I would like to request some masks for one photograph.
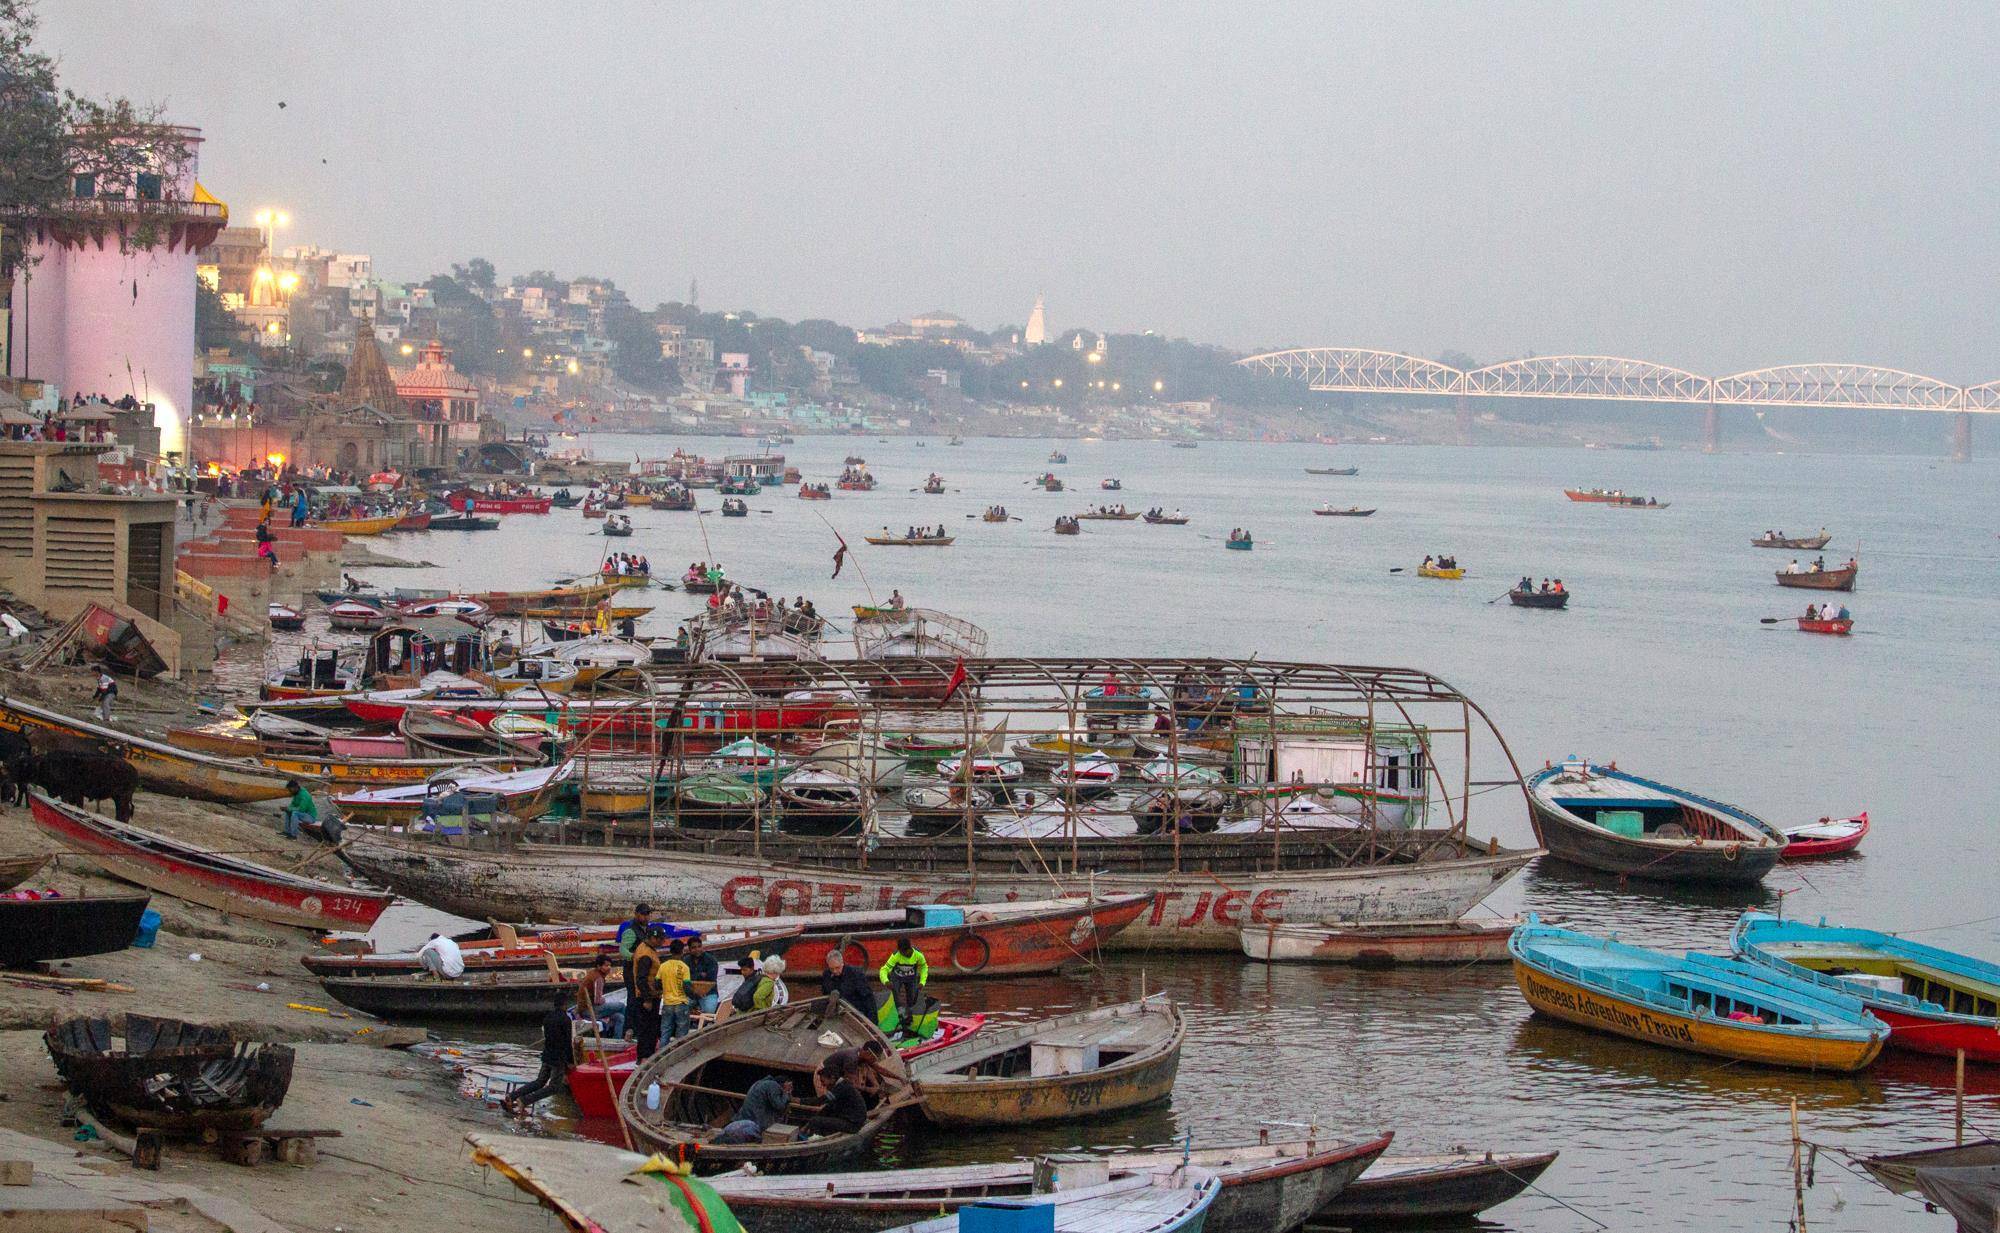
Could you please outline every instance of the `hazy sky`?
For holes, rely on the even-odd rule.
[[[611,276],[643,306],[683,296],[698,276],[704,305],[872,324],[943,306],[984,327],[1023,321],[1037,292],[1047,295],[1051,325],[1166,332],[1234,346],[1336,344],[1501,358],[1530,351],[1623,354],[1716,374],[1785,361],[1884,363],[1963,383],[2000,379],[2000,222],[1991,172],[2000,165],[2000,100],[1988,54],[2000,38],[2000,6],[1989,4],[1187,5],[437,3],[257,0],[42,0],[43,38],[72,87],[159,102],[206,131],[202,180],[245,218],[260,205],[285,206],[296,220],[285,240],[372,253],[385,277],[420,277],[477,254],[511,274],[533,268]]]

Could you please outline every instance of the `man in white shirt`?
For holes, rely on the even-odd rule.
[[[417,960],[424,971],[443,979],[460,979],[466,971],[461,949],[453,940],[440,934],[433,934],[417,954]]]

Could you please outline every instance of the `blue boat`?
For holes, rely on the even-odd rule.
[[[1891,1032],[1859,999],[1745,961],[1690,952],[1679,957],[1545,924],[1532,915],[1508,942],[1518,986],[1534,1010],[1559,1020],[1653,1044],[1766,1065],[1846,1072],[1862,1069],[1877,1058]]]
[[[1212,1172],[1186,1165],[1172,1170],[1138,1174],[1071,1191],[969,1204],[952,1214],[894,1229],[887,1233],[957,1233],[961,1230],[1052,1229],[1057,1233],[1201,1233],[1208,1211],[1222,1191],[1222,1183]],[[1031,1210],[1037,1208],[1054,1209],[1047,1215]]]
[[[2000,965],[1874,930],[1789,921],[1761,913],[1745,913],[1732,932],[1732,948],[1738,956],[1831,991],[1856,997],[1891,1027],[1890,1047],[1950,1057],[1962,1050],[1968,1060],[2000,1064]]]

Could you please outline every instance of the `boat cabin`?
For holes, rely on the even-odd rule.
[[[1764,946],[1769,953],[1794,965],[1862,987],[1861,992],[1898,993],[1952,1013],[1991,1019],[2000,1016],[2000,985],[1873,948],[1810,943],[1777,943]]]
[[[378,688],[397,680],[412,686],[428,674],[441,671],[463,676],[489,670],[491,665],[481,630],[461,619],[451,617],[404,618],[390,623],[370,637],[363,669],[365,679]]]
[[[1377,825],[1405,828],[1422,826],[1428,801],[1429,766],[1425,751],[1427,743],[1418,729],[1373,725],[1361,717],[1325,716],[1289,716],[1273,721],[1246,719],[1237,724],[1233,761],[1238,783],[1282,791],[1296,788],[1330,799],[1345,812],[1366,819],[1372,814]]]

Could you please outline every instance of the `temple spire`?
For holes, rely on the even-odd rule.
[[[402,407],[394,379],[377,345],[371,318],[364,314],[356,319],[353,354],[340,391],[343,401],[349,405],[366,405],[386,414],[397,414]]]

